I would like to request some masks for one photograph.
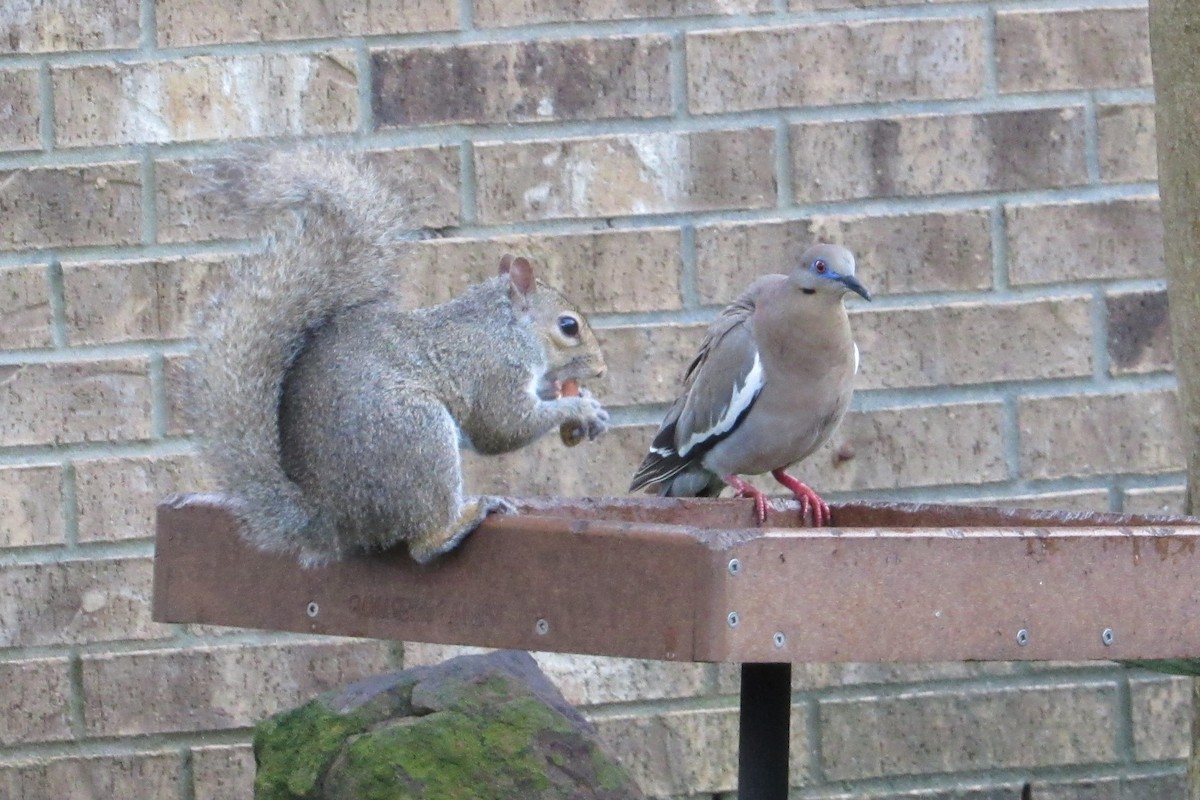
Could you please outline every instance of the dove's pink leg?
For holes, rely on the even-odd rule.
[[[758,525],[765,523],[767,516],[767,500],[764,494],[735,475],[724,476],[723,481],[736,490],[737,496],[752,498],[755,504],[755,515]]]
[[[813,520],[813,527],[821,527],[828,523],[830,518],[830,510],[828,504],[812,489],[805,484],[788,474],[782,469],[777,469],[771,473],[778,482],[793,492],[801,507],[800,511],[802,519],[811,507]]]

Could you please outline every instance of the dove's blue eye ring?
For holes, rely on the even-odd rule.
[[[822,274],[827,271],[828,267],[825,261],[818,258],[813,264],[814,269],[817,273]]]

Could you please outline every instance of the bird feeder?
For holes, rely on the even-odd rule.
[[[294,558],[261,552],[242,541],[232,500],[215,494],[170,497],[158,507],[153,616],[159,622],[197,623],[344,636],[679,661],[739,663],[742,669],[739,774],[740,800],[779,800],[787,796],[791,664],[806,662],[903,662],[1005,660],[1135,660],[1200,656],[1200,584],[1196,570],[1200,519],[895,503],[834,504],[829,528],[803,528],[795,502],[776,500],[767,526],[754,527],[751,503],[744,500],[626,498],[518,500],[519,514],[490,517],[459,549],[422,567],[401,551],[350,559],[316,569],[301,569]]]

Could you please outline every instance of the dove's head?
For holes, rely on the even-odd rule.
[[[845,294],[853,292],[867,300],[871,299],[870,293],[855,276],[855,258],[847,248],[831,244],[817,244],[807,249],[800,258],[800,262],[790,274],[789,279],[807,295],[824,295],[840,301]]]

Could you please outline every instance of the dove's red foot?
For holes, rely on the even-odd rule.
[[[812,489],[805,484],[788,474],[781,468],[771,473],[778,482],[793,492],[800,505],[800,512],[802,520],[811,508],[814,527],[822,527],[830,521],[830,510],[828,504]]]
[[[734,488],[738,497],[745,497],[754,499],[756,520],[758,525],[765,523],[767,516],[767,496],[735,475],[723,477],[724,482]]]

